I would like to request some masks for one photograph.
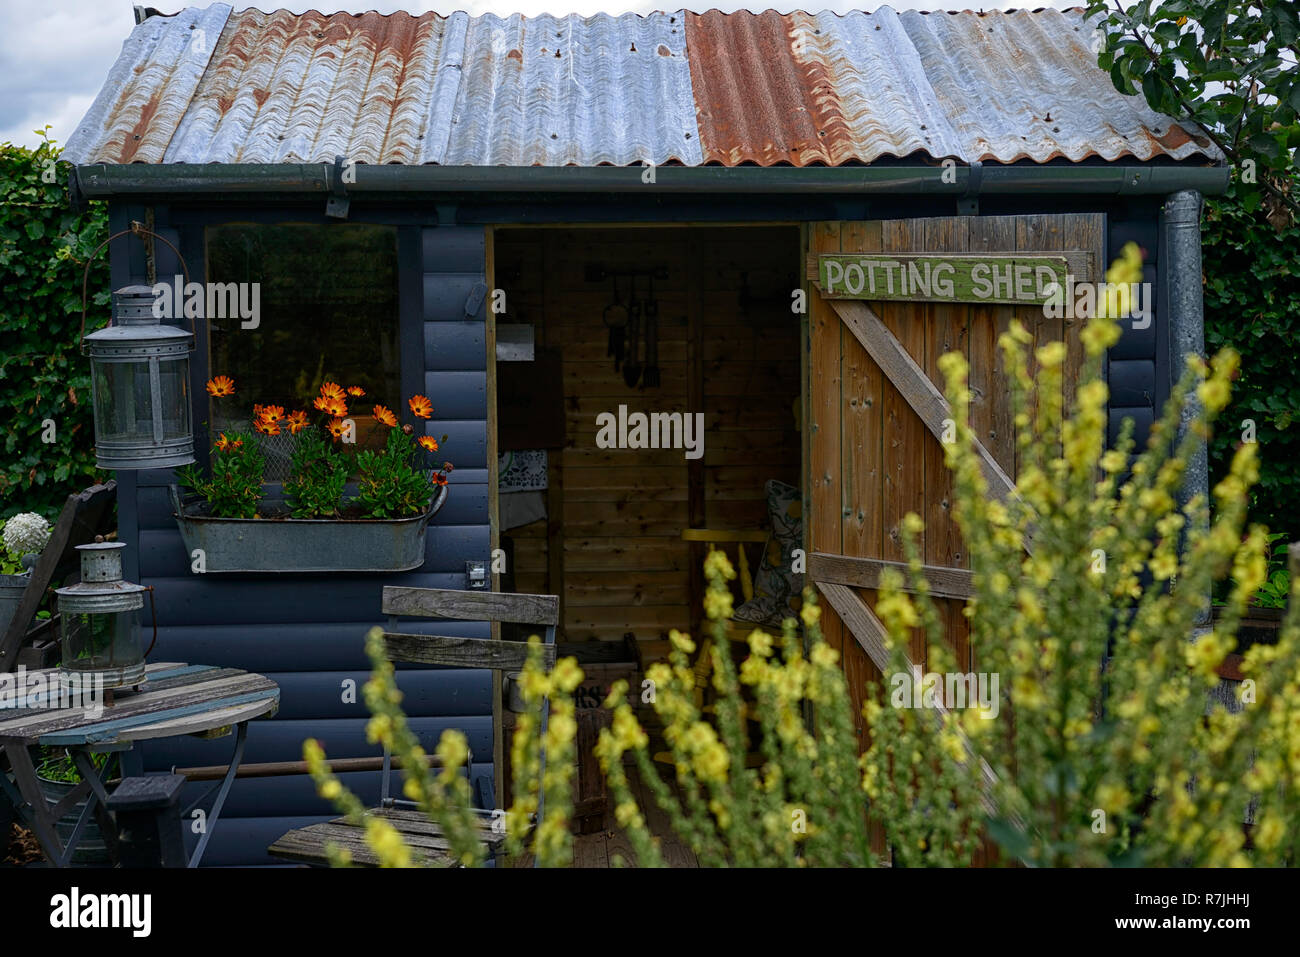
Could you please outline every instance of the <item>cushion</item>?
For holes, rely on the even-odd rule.
[[[802,547],[802,497],[799,488],[774,480],[769,480],[765,487],[771,531],[757,572],[754,577],[754,597],[738,606],[733,616],[734,620],[758,624],[779,629],[784,618],[797,615],[801,602],[803,575],[792,572],[794,550]]]

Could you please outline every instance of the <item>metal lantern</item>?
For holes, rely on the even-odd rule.
[[[155,297],[152,288],[140,285],[121,288],[112,294],[112,324],[84,337],[83,350],[90,357],[97,463],[104,470],[167,468],[194,462],[189,382],[189,354],[194,348],[194,334],[163,323],[153,312]]]
[[[153,646],[143,649],[139,617],[149,587],[122,580],[122,543],[105,541],[97,535],[95,543],[77,546],[81,563],[81,583],[55,589],[61,622],[61,674],[69,678],[75,674],[83,684],[89,679],[106,689],[137,685],[144,681],[146,656]]]

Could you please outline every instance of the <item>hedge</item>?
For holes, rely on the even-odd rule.
[[[44,141],[34,149],[6,142],[0,145],[0,336],[0,420],[5,423],[0,469],[0,519],[22,511],[35,511],[53,519],[68,494],[109,477],[95,468],[88,361],[78,351],[83,269],[90,253],[107,235],[107,207],[96,202],[80,215],[70,210],[66,194],[67,166],[58,161],[59,149],[43,133]],[[106,323],[110,281],[107,253],[102,251],[91,271],[87,331]]]

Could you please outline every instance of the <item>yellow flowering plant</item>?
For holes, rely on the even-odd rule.
[[[941,362],[958,439],[944,448],[955,486],[954,512],[971,558],[974,593],[966,608],[975,671],[1000,677],[997,715],[913,713],[873,703],[866,714],[874,743],[864,759],[869,794],[877,800],[890,844],[905,863],[967,863],[981,829],[999,846],[1002,860],[1041,865],[1276,865],[1294,860],[1300,817],[1300,628],[1295,592],[1279,643],[1250,650],[1234,713],[1210,700],[1218,666],[1234,645],[1238,618],[1266,572],[1266,531],[1254,526],[1243,535],[1247,490],[1258,479],[1257,445],[1241,445],[1228,476],[1213,490],[1215,509],[1204,496],[1182,497],[1182,480],[1214,417],[1227,403],[1237,358],[1230,352],[1189,364],[1140,454],[1135,454],[1130,422],[1114,449],[1105,449],[1107,389],[1100,378],[1102,355],[1120,334],[1113,313],[1124,308],[1111,297],[1081,333],[1086,359],[1068,418],[1061,399],[1064,349],[1053,343],[1038,350],[1037,382],[1027,372],[1028,333],[1016,322],[1001,343],[1012,385],[1019,467],[1013,493],[992,499],[968,419],[970,397],[965,359],[950,353]],[[926,630],[932,672],[950,667],[916,549],[917,518],[906,525],[910,596],[897,576],[883,581],[877,611],[890,634],[897,670],[909,667],[903,655],[913,624]],[[1207,616],[1211,585],[1231,573],[1235,583],[1227,605],[1211,629]],[[1106,274],[1109,282],[1138,281],[1141,257],[1132,248]],[[1247,845],[1248,807],[1256,824]],[[962,766],[974,788],[955,779]]]
[[[616,683],[606,704],[613,709],[612,727],[601,732],[596,752],[609,781],[618,819],[642,867],[662,865],[656,839],[646,831],[645,820],[628,783],[623,763],[628,755],[672,828],[704,866],[868,866],[874,863],[857,765],[857,738],[846,684],[835,651],[823,641],[814,592],[804,592],[802,635],[794,618],[786,618],[780,637],[756,629],[748,638],[749,654],[737,670],[725,635],[732,608],[727,582],[736,575],[724,552],[714,550],[705,561],[706,613],[711,621],[712,638],[697,649],[694,640],[674,630],[669,661],[651,666],[645,674],[653,690],[652,707],[662,722],[675,773],[676,789],[663,780],[648,751],[649,740],[628,700],[625,682]],[[710,656],[715,699],[711,719],[695,702],[696,675],[688,656],[693,652]],[[758,754],[758,765],[750,767],[749,755]],[[750,689],[753,702],[747,701],[741,686]]]
[[[428,860],[416,856],[391,824],[384,817],[370,814],[359,799],[347,789],[329,769],[324,750],[315,738],[304,742],[304,758],[320,795],[333,803],[351,824],[364,827],[364,839],[383,867],[459,864],[474,867],[484,862],[487,850],[481,839],[478,815],[471,809],[469,780],[461,773],[468,757],[468,745],[461,731],[445,730],[435,751],[441,769],[435,774],[430,770],[428,757],[408,723],[400,705],[403,696],[396,685],[394,665],[387,657],[382,629],[375,627],[366,635],[366,652],[372,663],[372,676],[363,686],[363,695],[371,715],[367,728],[367,740],[384,745],[403,767],[403,795],[440,826],[451,848],[447,860]],[[345,865],[351,861],[345,850],[326,847],[333,865]]]
[[[471,808],[471,786],[463,771],[470,753],[464,733],[454,729],[443,732],[436,750],[436,774],[401,708],[402,694],[395,684],[393,663],[387,657],[382,629],[375,627],[365,638],[373,673],[362,689],[371,717],[366,728],[368,741],[384,745],[402,768],[402,794],[438,824],[451,849],[445,858],[427,858],[415,853],[386,818],[369,812],[359,798],[345,787],[331,771],[320,743],[313,738],[305,741],[303,754],[320,796],[330,801],[350,823],[363,828],[364,840],[382,867],[453,866],[478,867],[487,860],[487,847],[482,838],[484,817]],[[570,830],[576,727],[572,694],[584,677],[574,658],[561,659],[549,674],[541,665],[541,645],[536,636],[530,639],[530,656],[520,678],[525,703],[537,711],[523,714],[512,745],[515,804],[502,815],[492,814],[489,826],[505,828],[507,852],[515,856],[529,850],[527,838],[540,866],[556,866],[572,862],[572,840]],[[326,846],[331,866],[346,866],[352,861],[346,849]],[[540,703],[545,698],[552,703],[545,733],[539,735]],[[544,789],[543,818],[535,822],[540,787]],[[542,754],[547,762],[544,775],[540,775]]]

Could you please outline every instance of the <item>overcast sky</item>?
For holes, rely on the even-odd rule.
[[[131,0],[0,0],[0,74],[7,88],[0,100],[0,140],[32,146],[39,140],[33,131],[50,124],[50,135],[62,145],[90,106],[135,22]],[[516,0],[512,3],[464,2],[455,5],[409,2],[330,3],[326,0],[304,3],[269,0],[261,9],[288,9],[295,12],[317,9],[353,12],[376,10],[382,13],[466,10],[472,14],[607,13],[644,13],[667,8],[661,3],[621,3],[614,0]],[[1082,0],[1035,0],[1031,3],[991,0],[985,5],[894,0],[889,5],[896,9],[979,9],[1057,7],[1082,6]],[[799,9],[849,10],[872,9],[885,4],[857,4],[850,2],[804,3],[732,3],[712,0],[693,9],[750,10],[775,9],[784,13]],[[171,13],[183,8],[158,0],[140,1]],[[249,5],[234,3],[236,10]]]

